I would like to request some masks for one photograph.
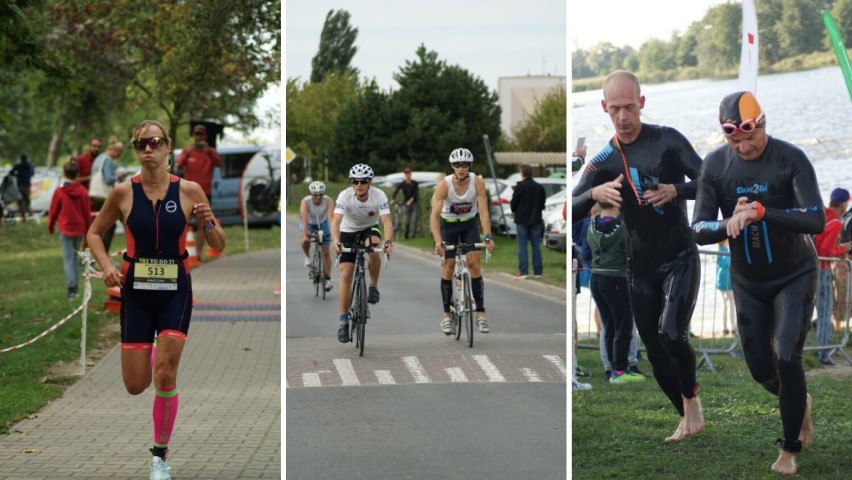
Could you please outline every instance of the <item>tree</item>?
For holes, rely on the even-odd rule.
[[[286,135],[288,146],[298,152],[300,156],[321,159],[327,158],[332,159],[338,154],[333,147],[333,138],[341,113],[347,109],[348,105],[357,99],[357,80],[353,72],[329,73],[321,83],[302,83],[297,79],[289,79],[286,88]],[[337,167],[333,162],[331,166]]]
[[[741,49],[740,42],[742,35],[742,13],[740,4],[725,3],[709,9],[702,21],[703,29],[698,39],[697,56],[699,67],[704,74],[713,76],[721,71],[735,68],[739,63]]]
[[[444,166],[447,156],[454,148],[463,147],[470,149],[477,158],[484,158],[483,134],[487,134],[495,143],[500,135],[500,110],[496,92],[490,92],[484,82],[460,66],[449,66],[443,61],[438,60],[437,52],[427,50],[423,44],[416,51],[417,60],[407,62],[394,77],[401,88],[392,95],[393,102],[399,102],[408,113],[408,119],[404,142],[399,153],[401,158],[407,158],[419,165],[439,168]]]
[[[774,28],[779,40],[779,45],[782,57],[814,52],[823,49],[823,41],[825,34],[822,21],[818,11],[813,8],[812,0],[782,0],[782,13],[780,19]]]
[[[554,89],[539,101],[533,114],[514,132],[515,142],[522,151],[549,152],[567,152],[567,113],[566,109],[567,101],[565,85],[563,85]]]
[[[358,76],[358,70],[350,66],[352,59],[357,52],[355,42],[358,32],[358,28],[352,28],[349,24],[350,14],[344,10],[335,11],[331,9],[327,14],[321,34],[319,50],[312,60],[311,82],[316,83],[322,82],[325,76],[333,72],[340,72],[349,71]]]
[[[639,52],[639,58],[640,72],[645,73],[664,71],[675,69],[674,54],[672,48],[672,44],[659,39],[651,38],[641,45]]]
[[[852,45],[852,0],[836,0],[831,10],[831,14],[837,24],[844,41],[844,45],[848,48]]]

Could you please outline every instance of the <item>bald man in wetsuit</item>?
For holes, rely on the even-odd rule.
[[[680,441],[701,431],[704,423],[697,382],[695,353],[689,342],[689,326],[698,291],[700,272],[700,260],[686,214],[686,199],[694,199],[702,161],[686,138],[673,128],[642,123],[639,115],[646,99],[641,94],[639,81],[632,73],[617,70],[604,81],[602,106],[615,127],[615,136],[587,165],[573,192],[572,214],[575,219],[584,218],[596,200],[620,206],[628,240],[627,274],[632,312],[641,338],[646,348],[656,381],[682,418],[675,432],[665,442]]]
[[[754,379],[779,398],[783,437],[776,442],[780,447],[779,456],[771,469],[782,474],[796,474],[796,457],[803,446],[812,442],[813,430],[810,415],[812,399],[808,392],[801,362],[803,348],[814,309],[818,270],[818,260],[810,235],[820,233],[824,226],[825,212],[814,170],[807,156],[797,146],[766,135],[764,112],[751,92],[736,92],[725,97],[720,104],[719,120],[728,143],[707,155],[701,175],[693,215],[692,229],[699,244],[712,244],[728,237],[731,251],[731,274],[739,331],[747,364]],[[722,220],[718,220],[717,211],[721,211]]]

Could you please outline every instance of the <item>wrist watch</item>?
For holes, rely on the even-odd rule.
[[[215,221],[210,221],[210,222],[204,225],[203,227],[205,232],[208,233],[212,232],[215,229],[216,225]]]

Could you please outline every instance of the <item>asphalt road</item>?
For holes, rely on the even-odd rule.
[[[289,216],[286,223],[285,318],[286,346],[286,443],[285,466],[288,479],[448,479],[566,479],[566,308],[564,291],[540,289],[532,283],[486,274],[485,301],[492,333],[475,335],[473,348],[440,333],[439,259],[399,247],[380,276],[381,303],[372,306],[364,356],[359,358],[353,344],[337,343],[337,272],[334,268],[335,288],[326,300],[316,298],[303,264],[296,225]]]

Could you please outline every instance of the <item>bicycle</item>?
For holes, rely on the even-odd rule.
[[[362,245],[357,244],[349,246],[344,246],[339,249],[341,253],[355,252],[356,256],[352,285],[349,314],[350,336],[350,341],[354,341],[356,349],[359,351],[359,356],[363,356],[365,340],[365,327],[370,314],[368,304],[368,287],[366,277],[366,271],[367,255],[375,251],[373,245]]]
[[[455,251],[455,268],[453,274],[453,290],[450,308],[452,324],[451,335],[455,335],[456,341],[461,339],[462,323],[467,334],[468,345],[471,349],[473,344],[476,304],[472,294],[472,283],[467,263],[467,254],[472,250],[485,247],[485,242],[470,243],[461,243],[453,245],[442,242],[444,250]],[[486,261],[490,260],[490,253],[486,252]]]
[[[324,231],[318,230],[313,232],[309,235],[310,247],[309,246],[310,256],[309,275],[315,287],[315,296],[318,297],[321,290],[323,301],[328,290],[328,282],[327,273],[324,269],[324,261],[322,249]]]

